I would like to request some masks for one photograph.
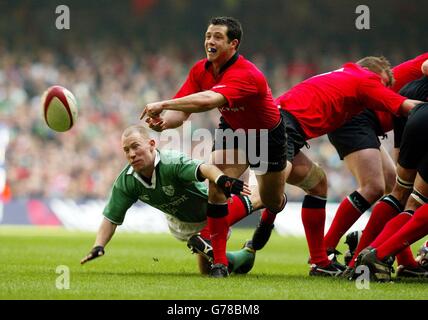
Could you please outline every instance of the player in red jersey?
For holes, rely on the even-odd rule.
[[[366,106],[376,109],[406,115],[419,101],[408,100],[385,87],[391,80],[391,72],[384,60],[374,57],[362,59],[357,63],[347,63],[340,69],[328,73],[315,76],[302,82],[281,96],[277,100],[286,119],[287,143],[287,160],[293,164],[287,182],[301,188],[307,193],[302,204],[302,219],[309,248],[311,265],[310,275],[325,275],[338,276],[344,268],[337,263],[328,259],[324,239],[325,208],[327,193],[327,181],[325,173],[317,164],[312,162],[300,149],[307,144],[307,140],[326,134],[340,127],[355,115],[364,110]],[[262,219],[261,224],[267,225],[273,221],[266,221]]]
[[[370,245],[359,253],[355,266],[364,265],[369,267],[371,278],[378,281],[391,281],[391,257],[403,251],[411,244],[428,234],[428,153],[425,147],[428,143],[428,132],[427,128],[428,114],[428,103],[423,103],[414,108],[410,114],[403,133],[397,168],[397,182],[392,194],[401,200],[407,200],[405,210],[398,214],[387,223],[382,231]],[[428,277],[428,268],[417,264],[411,268],[400,265],[397,270],[397,276]],[[424,98],[428,99],[428,76],[410,84],[419,87],[415,94],[423,94]],[[380,204],[385,212],[393,211],[380,201],[376,207]]]
[[[147,122],[151,128],[158,131],[178,127],[193,113],[203,112],[218,108],[222,115],[219,128],[216,132],[215,142],[211,158],[212,163],[216,164],[224,173],[232,177],[239,177],[249,166],[261,173],[257,177],[261,199],[266,208],[262,214],[273,216],[284,208],[286,201],[284,190],[286,178],[286,155],[285,122],[272,98],[271,91],[264,76],[257,67],[238,53],[242,32],[241,24],[235,19],[227,17],[212,18],[205,34],[205,49],[207,58],[197,62],[190,71],[187,79],[173,99],[151,103],[146,105],[141,117],[148,116]],[[215,277],[227,277],[226,243],[227,231],[227,199],[213,182],[209,186],[208,223],[214,256],[214,263],[210,274]],[[235,140],[238,132],[245,137],[244,142],[240,139]],[[244,152],[244,161],[239,162],[238,154]],[[252,159],[252,154],[260,155],[259,159]],[[164,110],[168,110],[165,114],[161,114]]]
[[[412,217],[414,211],[421,205],[425,203],[428,195],[426,179],[427,173],[425,169],[426,164],[424,160],[425,155],[424,141],[426,114],[419,105],[410,115],[402,134],[397,169],[397,178],[392,192],[386,196],[374,206],[372,213],[347,270],[343,275],[351,279],[354,275],[354,268],[360,254],[366,246],[376,247],[390,237]],[[403,251],[397,251],[398,275],[404,277],[426,276],[427,272],[413,259],[410,247],[406,247]],[[400,90],[400,94],[419,100],[428,101],[428,74],[408,84]],[[428,66],[428,60],[423,65],[422,69],[425,73],[424,66]],[[426,102],[423,106],[427,106]]]
[[[328,252],[334,251],[342,235],[356,222],[358,218],[382,196],[391,192],[395,182],[395,163],[380,143],[379,136],[385,136],[388,131],[392,130],[395,117],[392,113],[383,111],[366,109],[341,127],[328,134],[329,139],[348,168],[356,179],[359,185],[358,189],[345,198],[341,203],[324,240]],[[392,71],[395,82],[390,84],[392,91],[397,92],[406,84],[421,77],[423,63],[428,61],[428,53],[424,53],[393,68]],[[411,252],[404,252],[398,256],[399,264],[410,265],[415,263]],[[399,143],[399,132],[394,132],[394,147],[398,153]],[[385,223],[384,218],[374,219],[381,228]],[[395,202],[397,207],[403,207],[394,197],[390,199]]]

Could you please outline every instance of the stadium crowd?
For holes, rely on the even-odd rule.
[[[394,65],[421,53],[420,38],[423,15],[415,15],[415,10],[423,5],[406,6],[401,2],[384,0],[371,4],[372,20],[376,22],[374,34],[357,31],[354,26],[355,8],[351,4],[344,6],[341,1],[320,2],[306,1],[215,1],[211,2],[185,1],[130,0],[121,2],[106,0],[101,13],[97,3],[75,0],[71,6],[71,30],[59,30],[55,28],[55,1],[47,1],[43,7],[29,1],[16,1],[1,5],[0,18],[0,122],[9,128],[11,138],[6,154],[7,182],[14,197],[40,197],[105,198],[117,171],[125,164],[120,153],[120,133],[128,125],[135,124],[145,103],[173,96],[186,76],[191,64],[201,58],[201,40],[194,35],[200,34],[209,15],[222,14],[239,15],[245,27],[244,38],[248,33],[254,40],[245,41],[240,53],[252,61],[265,73],[275,97],[312,75],[338,68],[346,61],[354,61],[366,55],[385,55]],[[58,134],[48,129],[41,117],[40,98],[45,89],[54,84],[66,87],[76,95],[80,106],[78,122],[70,132]],[[310,156],[326,170],[329,182],[329,201],[339,201],[355,188],[355,183],[327,139],[323,137],[310,142]],[[191,116],[192,128],[207,128],[213,132],[218,120],[218,110],[202,115]],[[400,25],[391,25],[388,15],[382,15],[386,4],[391,15],[401,14]],[[300,201],[304,195],[297,188],[287,187],[290,200]],[[397,38],[402,45],[397,47]]]
[[[0,46],[0,119],[10,130],[11,138],[6,155],[7,181],[14,197],[68,197],[76,199],[93,198],[105,198],[116,174],[125,163],[120,152],[120,133],[128,125],[138,122],[138,116],[145,102],[170,97],[176,92],[178,84],[183,82],[188,68],[188,61],[196,61],[199,57],[190,57],[172,48],[158,52],[148,52],[139,47],[131,48],[123,46],[113,47],[109,42],[102,45],[71,45],[65,51],[58,53],[41,47],[29,52],[10,51],[6,45]],[[345,61],[358,59],[358,55],[341,54],[329,55],[329,59],[322,57],[317,61],[306,62],[303,50],[296,49],[294,59],[286,60],[276,56],[277,65],[268,64],[266,55],[256,54],[253,60],[266,73],[275,97],[297,83],[315,74],[337,68]],[[56,83],[70,89],[79,101],[79,117],[75,126],[70,132],[59,134],[50,130],[43,121],[40,97],[46,88]],[[315,160],[326,169],[329,181],[329,201],[337,201],[355,188],[355,183],[325,137],[310,142],[311,146],[309,151]],[[192,115],[192,128],[207,128],[213,132],[218,120],[218,111],[212,111],[206,116]],[[300,191],[291,187],[288,191],[290,200],[300,201],[303,196]],[[395,57],[402,55],[394,52]]]

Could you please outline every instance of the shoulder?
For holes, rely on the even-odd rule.
[[[350,71],[348,72],[356,77],[360,78],[363,82],[367,80],[372,80],[380,85],[382,85],[381,78],[378,74],[372,71],[362,67],[359,65],[355,63],[348,63],[344,65],[344,70]]]
[[[364,75],[368,74],[370,71],[370,73],[372,72],[365,68],[364,68],[357,64],[353,62],[348,62],[344,64],[343,65],[342,67],[345,72],[347,72]]]
[[[207,62],[207,59],[201,59],[194,64],[190,70],[190,73],[194,74],[198,74],[203,72],[205,71],[205,67]]]
[[[186,156],[186,155],[176,150],[170,149],[164,149],[159,151],[160,159],[160,164],[162,164],[162,165],[174,163],[175,162],[171,160],[179,160]]]
[[[229,76],[237,77],[241,79],[249,80],[257,82],[266,82],[266,78],[260,69],[253,63],[241,55],[236,62],[229,71]]]
[[[114,183],[115,186],[118,185],[125,183],[131,176],[132,178],[133,169],[131,165],[127,164],[121,171],[117,177]]]
[[[238,59],[236,64],[238,67],[246,69],[248,72],[258,74],[263,75],[263,74],[259,68],[252,62],[241,55]]]
[[[204,162],[202,160],[194,159],[190,157],[184,153],[174,150],[170,149],[164,149],[166,150],[159,151],[160,155],[160,161],[159,166],[162,171],[169,170],[174,170],[178,168],[182,168],[184,166],[192,166],[200,164]]]
[[[134,190],[137,184],[136,178],[133,175],[134,171],[131,165],[127,164],[122,170],[115,180],[113,185],[113,189],[120,190],[125,193],[128,194],[134,193],[131,191]]]

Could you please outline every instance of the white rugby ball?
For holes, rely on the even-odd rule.
[[[42,97],[43,116],[46,123],[51,129],[60,132],[64,132],[72,128],[77,119],[78,113],[77,103],[73,94],[65,88],[61,86],[52,86],[45,91]]]

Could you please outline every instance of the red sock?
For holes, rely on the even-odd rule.
[[[227,219],[229,226],[230,226],[241,220],[247,216],[247,215],[251,213],[249,212],[249,208],[246,203],[242,202],[245,201],[242,197],[234,195],[232,198],[232,201],[228,201],[228,212]]]
[[[416,210],[412,218],[393,236],[377,248],[377,256],[379,259],[383,259],[389,255],[393,255],[402,250],[406,247],[428,234],[428,205],[426,204]]]
[[[230,226],[241,220],[252,212],[249,212],[250,208],[250,204],[244,203],[245,200],[240,196],[233,195],[232,198],[233,201],[228,201],[228,210],[227,221],[229,226]],[[210,239],[210,232],[207,224],[200,232],[201,237],[208,240]]]
[[[345,233],[358,219],[362,213],[356,208],[352,204],[348,198],[345,198],[340,204],[332,223],[324,239],[324,241],[326,248],[336,248],[341,238]]]
[[[363,232],[360,240],[351,262],[349,263],[349,267],[355,267],[355,260],[360,252],[370,244],[377,236],[381,231],[387,222],[399,213],[398,209],[393,205],[387,201],[381,200],[374,207],[370,218]]]
[[[410,246],[408,246],[405,248],[396,255],[397,259],[397,265],[402,265],[407,267],[416,268],[419,266],[417,261],[414,259],[412,251]]]
[[[371,247],[376,248],[386,241],[392,236],[405,224],[411,219],[412,215],[405,212],[402,212],[387,223],[382,231],[370,245]],[[397,254],[397,264],[416,268],[418,265],[414,258],[410,247],[407,247]]]
[[[275,213],[270,210],[267,208],[265,208],[262,212],[260,222],[266,225],[272,225],[274,222],[277,214],[283,210],[287,202],[287,198],[285,194],[284,195],[283,202],[280,210],[276,212]]]
[[[226,255],[226,244],[227,240],[228,226],[227,217],[223,217],[219,218],[207,217],[208,227],[210,231],[210,238],[213,249],[214,259],[214,264],[219,263],[223,264],[227,266],[228,262]]]
[[[324,245],[324,230],[326,213],[325,210],[325,205],[326,201],[312,196],[307,195],[303,201],[302,210],[302,220],[308,245],[312,264],[316,264],[319,266],[326,266],[330,264],[326,253],[326,249]]]
[[[207,212],[207,224],[210,232],[210,236],[211,244],[213,248],[214,260],[214,264],[220,263],[227,266],[228,264],[228,260],[226,256],[226,247],[227,237],[229,226],[227,219],[228,209],[228,204],[210,204],[209,202]]]
[[[387,240],[392,236],[405,224],[409,221],[412,216],[405,212],[402,212],[388,222],[382,230],[381,232],[370,245],[371,247],[376,248]]]
[[[262,211],[260,222],[264,224],[271,225],[273,224],[276,217],[276,214],[275,214],[271,212],[266,208]]]

